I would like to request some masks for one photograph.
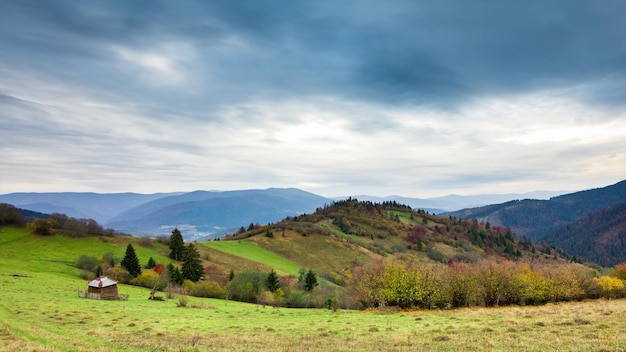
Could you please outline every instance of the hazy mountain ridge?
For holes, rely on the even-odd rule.
[[[354,196],[360,200],[366,200],[376,202],[395,201],[402,204],[408,205],[415,209],[422,209],[436,214],[467,208],[477,207],[514,200],[525,199],[547,199],[565,193],[564,191],[535,191],[533,192],[519,193],[497,194],[463,195],[458,195],[452,194],[444,196],[431,198],[419,198],[407,197],[395,195],[383,197],[379,197],[364,195]],[[336,199],[346,199],[345,198],[334,198]]]
[[[86,193],[68,192],[46,193],[16,193],[0,195],[0,202],[5,202],[22,208],[45,213],[61,213],[78,218],[92,218],[103,225],[134,235],[167,233],[174,227],[184,228],[200,237],[228,233],[234,227],[245,226],[250,223],[264,223],[278,221],[285,217],[313,211],[335,200],[348,198],[327,198],[295,188],[270,188],[265,190],[199,191],[188,192],[146,194],[128,193]],[[363,195],[354,198],[378,202],[393,201],[408,205],[415,209],[423,209],[432,213],[439,213],[445,210],[457,209],[475,204],[483,204],[494,199],[515,199],[529,194],[519,194],[458,196],[454,195],[426,199],[397,196],[378,197]],[[269,193],[281,199],[282,205],[277,198],[268,199],[265,206],[260,204],[258,199],[251,197]],[[560,192],[532,192],[546,197]],[[247,205],[236,197],[247,199],[252,203]],[[201,202],[193,204],[189,202]]]
[[[176,196],[156,200],[129,210],[119,215],[106,226],[122,231],[127,231],[132,233],[143,232],[150,234],[167,233],[174,227],[185,228],[186,239],[195,239],[222,232],[228,229],[235,230],[241,226],[246,226],[251,223],[257,223],[264,224],[279,221],[286,217],[313,211],[331,200],[314,194],[297,189],[283,189],[272,188],[264,190],[247,190],[218,192],[198,191]]]
[[[160,193],[150,194],[128,193],[102,193],[80,192],[53,192],[47,193],[20,192],[0,195],[0,202],[10,204],[21,208],[44,213],[62,213],[75,218],[91,218],[102,224],[107,222],[116,215],[126,210],[156,199],[179,193]]]

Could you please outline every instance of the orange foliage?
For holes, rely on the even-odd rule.
[[[164,275],[162,274],[165,273],[165,266],[163,264],[159,263],[153,269],[154,271],[160,275]]]

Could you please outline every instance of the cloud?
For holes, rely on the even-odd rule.
[[[2,191],[29,190],[160,191],[297,186],[332,195],[351,193],[437,195],[444,193],[508,192],[600,186],[623,178],[625,157],[620,139],[624,134],[625,22],[621,19],[626,7],[622,1],[547,1],[461,3],[449,1],[398,1],[383,4],[375,1],[241,2],[154,1],[148,5],[123,1],[48,2],[8,1],[0,3],[0,120],[2,160],[11,167],[0,170]]]

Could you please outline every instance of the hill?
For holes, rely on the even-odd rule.
[[[297,189],[285,189],[272,188],[263,190],[246,190],[219,192],[199,191],[161,198],[128,210],[111,219],[107,226],[123,232],[156,234],[161,233],[167,233],[176,227],[184,231],[185,240],[196,240],[202,237],[219,234],[227,229],[231,234],[238,228],[253,223],[265,224],[278,221],[286,217],[313,211],[324,204],[329,203],[329,199]]]
[[[323,271],[340,271],[372,260],[399,254],[429,261],[447,263],[451,261],[473,262],[489,257],[528,260],[568,261],[574,259],[562,252],[557,253],[553,248],[536,246],[526,237],[517,238],[510,229],[487,225],[474,221],[440,217],[421,210],[414,210],[407,206],[392,202],[376,203],[349,198],[320,208],[313,213],[287,218],[278,223],[260,227],[224,239],[247,240],[278,254],[301,266],[317,268]]]
[[[626,180],[613,185],[554,197],[548,200],[535,200],[529,199],[512,201],[504,203],[446,213],[441,215],[469,219],[474,218],[498,226],[510,227],[516,233],[525,235],[535,240],[541,239],[555,228],[567,225],[595,211],[626,202]]]
[[[546,235],[543,240],[585,260],[595,262],[605,266],[612,266],[626,261],[626,202],[618,205],[606,208],[592,213],[572,223],[553,230]]]

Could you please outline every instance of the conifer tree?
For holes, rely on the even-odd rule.
[[[171,263],[170,262],[167,266],[167,272],[169,276],[170,281],[175,283],[179,285],[182,285],[184,278],[179,268]]]
[[[185,249],[184,241],[181,232],[176,228],[172,231],[172,235],[170,236],[169,247],[171,250],[169,257],[175,260],[181,260]]]
[[[305,277],[304,287],[306,291],[312,291],[318,284],[317,278],[314,272],[310,269],[309,269]]]
[[[279,287],[280,289],[280,280],[277,274],[273,268],[272,268],[266,279],[266,287],[268,291],[275,292]]]
[[[125,256],[121,262],[121,266],[125,268],[134,278],[141,274],[141,266],[138,258],[132,244],[129,243],[126,250]]]
[[[193,243],[189,243],[184,252],[182,258],[183,262],[182,267],[182,273],[184,278],[194,282],[196,282],[200,280],[204,271],[200,257],[200,255],[198,251]]]
[[[151,269],[155,268],[156,264],[157,264],[153,258],[151,257],[150,257],[145,267],[147,269]]]

